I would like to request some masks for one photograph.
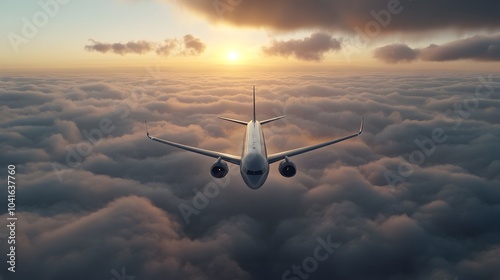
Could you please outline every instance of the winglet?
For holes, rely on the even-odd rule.
[[[147,133],[147,137],[151,139],[148,128],[146,119],[145,121],[146,129]]]
[[[256,108],[255,93],[255,86],[253,86],[253,122],[256,122]]]
[[[359,136],[362,132],[364,128],[364,117],[363,115],[362,120],[359,132],[358,133]]]

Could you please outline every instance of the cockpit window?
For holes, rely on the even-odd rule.
[[[261,175],[265,173],[266,172],[266,168],[263,168],[263,169],[255,171],[251,170],[246,170],[245,174],[246,173],[248,175]]]

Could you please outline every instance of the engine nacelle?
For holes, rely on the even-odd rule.
[[[225,162],[221,161],[221,158],[219,158],[211,167],[210,172],[211,176],[212,176],[219,179],[224,177],[227,175],[228,171],[229,170],[227,165]]]
[[[282,176],[287,178],[292,177],[296,174],[297,171],[296,166],[294,163],[287,158],[285,158],[285,160],[280,163],[279,166],[279,171]]]

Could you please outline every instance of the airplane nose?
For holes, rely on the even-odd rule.
[[[248,178],[249,187],[253,189],[259,189],[262,185],[262,176],[254,175],[250,175],[246,178]]]

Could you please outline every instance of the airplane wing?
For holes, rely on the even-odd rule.
[[[363,117],[359,131],[357,133],[350,135],[337,139],[314,145],[309,146],[291,150],[283,152],[273,154],[268,156],[268,162],[269,164],[282,160],[286,157],[289,157],[301,154],[330,145],[344,141],[348,139],[353,138],[358,136],[362,133],[364,124],[364,119]]]
[[[213,151],[194,147],[181,144],[161,139],[151,136],[150,135],[148,131],[147,133],[148,139],[172,146],[189,151],[207,156],[215,158],[221,158],[226,161],[235,164],[240,165],[241,161],[241,157],[239,156],[232,155]]]

